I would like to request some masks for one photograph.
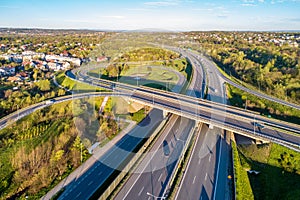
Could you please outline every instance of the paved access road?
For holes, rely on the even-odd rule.
[[[115,198],[117,200],[126,199],[130,200],[135,199],[153,199],[153,196],[149,196],[149,194],[160,197],[164,196],[163,192],[165,190],[171,174],[182,151],[189,134],[194,126],[195,122],[191,120],[173,115],[170,119],[170,121],[155,143],[128,180],[122,188]]]

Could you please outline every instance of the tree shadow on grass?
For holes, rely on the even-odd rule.
[[[248,173],[248,176],[253,193],[255,199],[259,200],[288,199],[300,199],[300,175],[296,173],[292,173],[285,170],[281,168],[264,163],[259,162],[255,161],[250,162],[251,170],[259,171],[261,173],[257,174],[252,173],[252,174]]]

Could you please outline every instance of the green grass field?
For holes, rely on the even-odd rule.
[[[172,88],[177,82],[179,78],[178,77],[175,73],[165,69],[166,68],[160,67],[139,67],[135,68],[131,68],[127,71],[125,73],[121,73],[121,78],[120,76],[119,81],[125,83],[135,85],[137,84],[140,85],[154,84],[155,83],[159,85],[166,86],[167,84],[167,87]]]
[[[64,87],[74,91],[77,92],[92,92],[99,91],[104,90],[98,87],[95,87],[88,84],[83,83],[74,81],[66,76],[63,72],[61,73],[59,73],[56,77],[57,82]]]
[[[120,76],[114,81],[117,81],[133,85],[143,85],[149,87],[153,87],[159,89],[163,89],[168,88],[168,90],[171,90],[177,83],[179,79],[178,75],[175,73],[169,70],[165,67],[161,66],[147,67],[149,66],[138,66],[134,67],[130,67],[127,71],[123,72],[121,72]],[[101,74],[101,70],[97,69],[96,69],[89,71],[89,75],[99,78],[99,74]],[[108,78],[103,76],[102,76],[102,78]]]
[[[239,146],[239,155],[243,169],[250,169],[255,170],[261,173],[257,175],[252,174],[248,174],[252,190],[254,194],[255,199],[273,200],[274,199],[300,199],[300,154],[285,147],[275,144],[266,144],[262,145],[247,145]]]

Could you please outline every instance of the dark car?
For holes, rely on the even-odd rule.
[[[170,152],[170,149],[167,141],[165,139],[163,142],[163,151],[165,156],[169,156]]]

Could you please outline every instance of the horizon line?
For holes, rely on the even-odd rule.
[[[59,31],[60,30],[87,31],[92,31],[111,32],[299,32],[300,34],[300,28],[298,31],[297,29],[293,30],[284,29],[280,30],[250,30],[252,29],[246,30],[233,30],[235,29],[229,30],[219,30],[215,29],[205,30],[201,30],[197,29],[193,30],[172,30],[156,28],[152,28],[132,29],[110,29],[90,28],[55,28],[35,27],[1,27],[0,25],[0,29],[15,29],[40,30],[55,30]]]

